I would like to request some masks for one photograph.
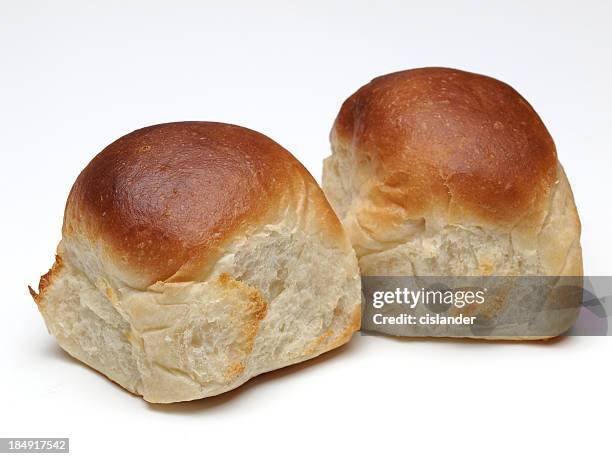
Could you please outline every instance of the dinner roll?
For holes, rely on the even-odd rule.
[[[447,68],[420,68],[378,77],[358,90],[343,103],[331,133],[332,155],[324,161],[323,189],[346,229],[358,256],[361,273],[367,276],[582,276],[580,223],[570,185],[558,160],[554,142],[539,116],[525,99],[509,85],[489,77]],[[577,312],[577,308],[559,325],[549,331],[552,336],[571,326]]]
[[[212,122],[177,122],[143,128],[118,139],[95,157],[81,173],[68,196],[61,239],[53,268],[41,278],[38,294],[30,290],[51,334],[67,352],[149,402],[166,403],[207,397],[231,390],[256,375],[309,359],[346,343],[360,326],[360,279],[356,257],[343,228],[314,179],[289,152],[264,135],[242,127]]]

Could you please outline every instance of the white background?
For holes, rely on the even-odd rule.
[[[351,344],[314,361],[260,377],[231,393],[207,400],[164,407],[151,406],[63,354],[49,335],[25,287],[50,267],[60,231],[64,203],[71,184],[93,155],[119,136],[145,125],[174,120],[215,120],[244,125],[263,132],[291,150],[319,180],[322,160],[329,152],[327,135],[342,100],[375,76],[397,70],[430,65],[450,66],[491,75],[512,84],[534,105],[556,140],[559,156],[572,183],[583,225],[585,272],[592,275],[612,274],[610,237],[612,90],[612,2],[541,2],[289,2],[37,2],[0,1],[0,106],[2,290],[0,345],[0,436],[70,436],[72,456],[83,457],[219,457],[329,457],[395,455],[414,457],[600,457],[608,454],[612,338],[566,338],[550,344],[499,344],[452,341],[403,340],[356,335]]]

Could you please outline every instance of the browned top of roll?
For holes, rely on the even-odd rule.
[[[537,207],[545,206],[549,190],[556,178],[557,160],[554,142],[539,116],[525,99],[509,85],[489,77],[447,68],[422,68],[380,76],[361,88],[344,102],[332,131],[332,142],[341,143],[351,149],[359,160],[371,162],[380,181],[379,191],[415,216],[419,216],[437,200],[444,206],[452,204],[454,212],[472,215],[478,220],[511,225]]]
[[[319,218],[338,234],[342,229],[314,180],[301,164],[285,149],[267,137],[255,131],[234,125],[209,122],[177,122],[142,128],[118,139],[98,154],[80,174],[68,198],[63,227],[64,240],[83,235],[93,246],[102,242],[101,256],[110,258],[120,272],[133,274],[132,283],[143,287],[161,279],[190,280],[201,267],[203,257],[214,258],[215,251],[232,235],[242,231],[273,213],[278,214],[313,194],[313,204],[319,206]]]

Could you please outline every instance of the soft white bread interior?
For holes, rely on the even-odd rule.
[[[324,161],[323,189],[347,231],[357,254],[362,275],[398,276],[582,276],[580,222],[569,183],[558,160],[553,140],[536,112],[522,96],[508,85],[489,77],[447,68],[422,68],[382,76],[365,85],[344,102],[331,131],[332,155]],[[567,311],[566,317],[548,330],[550,336],[558,335],[571,326],[579,310],[574,308]]]
[[[355,254],[342,227],[314,179],[293,156],[265,136],[244,128],[219,123],[185,122],[147,127],[120,138],[95,157],[78,178],[67,201],[62,238],[53,268],[41,280],[38,293],[33,294],[49,330],[67,352],[148,401],[163,403],[195,399],[215,395],[235,388],[255,375],[308,359],[346,343],[359,327],[361,295],[359,274]]]

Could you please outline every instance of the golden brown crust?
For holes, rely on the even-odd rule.
[[[231,289],[248,289],[248,302],[245,309],[240,308],[236,311],[234,320],[235,324],[242,323],[242,332],[244,340],[240,341],[243,343],[240,352],[244,360],[251,354],[259,328],[268,311],[269,307],[261,292],[255,288],[248,286],[233,278],[226,272],[220,274],[217,281],[222,288]],[[246,361],[240,360],[230,364],[224,373],[226,380],[230,381],[241,375],[246,370]]]
[[[60,256],[56,254],[54,263],[49,271],[45,274],[40,277],[38,288],[38,293],[35,292],[32,287],[28,285],[28,289],[30,294],[38,306],[40,310],[43,306],[43,301],[45,290],[51,285],[54,280],[58,275],[63,266],[62,260]]]
[[[400,210],[394,214],[386,212],[386,218],[392,219],[397,215],[397,224],[408,218],[422,217],[433,209],[443,209],[451,221],[511,227],[519,223],[529,226],[537,226],[543,218],[549,192],[556,179],[557,160],[554,142],[538,115],[525,99],[507,84],[486,76],[445,68],[422,68],[381,76],[360,89],[343,104],[332,131],[332,144],[342,144],[356,156],[355,160],[370,164],[378,181],[368,192],[372,203],[391,202]],[[374,221],[378,215],[368,215]]]
[[[263,219],[269,212],[282,210],[283,202],[293,205],[318,186],[308,172],[289,152],[266,136],[245,128],[227,124],[207,122],[179,122],[152,126],[135,131],[115,141],[94,158],[77,179],[68,198],[63,229],[65,240],[75,236],[84,237],[95,245],[102,243],[102,257],[109,257],[120,272],[135,273],[135,286],[146,286],[160,280],[193,280],[194,273],[202,269],[202,258],[214,260],[214,251],[233,234],[245,226]],[[340,235],[340,225],[322,194],[316,199],[331,229],[335,225]]]

